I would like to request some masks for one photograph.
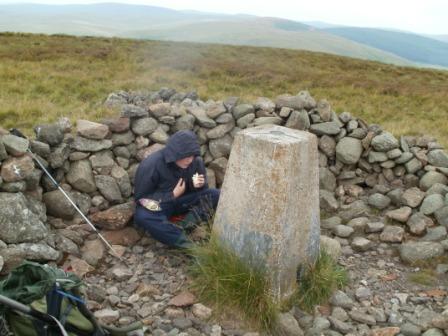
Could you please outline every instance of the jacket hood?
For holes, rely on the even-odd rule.
[[[200,147],[195,133],[191,131],[187,130],[183,130],[177,132],[170,137],[163,151],[165,160],[166,163],[171,163],[189,156],[200,156]]]

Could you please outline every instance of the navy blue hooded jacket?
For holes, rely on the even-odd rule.
[[[180,178],[183,178],[186,183],[186,188],[185,193],[201,190],[208,187],[206,182],[202,188],[193,188],[192,177],[195,173],[206,175],[204,163],[200,155],[200,149],[195,132],[183,130],[177,132],[169,138],[166,147],[150,155],[140,163],[135,176],[134,183],[134,199],[137,201],[142,198],[147,198],[162,202],[166,202],[174,199],[173,191]],[[185,169],[181,168],[174,162],[189,156],[195,157],[192,163]]]

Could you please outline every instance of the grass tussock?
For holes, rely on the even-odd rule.
[[[202,300],[213,306],[217,316],[227,316],[241,318],[255,328],[276,334],[280,333],[276,328],[277,318],[280,311],[295,305],[306,311],[312,311],[313,307],[327,301],[335,290],[341,288],[347,284],[347,275],[345,270],[337,264],[329,254],[322,250],[316,262],[307,266],[303,271],[297,290],[287,302],[274,302],[270,292],[269,278],[263,269],[251,267],[225,245],[216,236],[212,235],[210,240],[204,244],[195,246],[190,252],[193,257],[193,263],[190,269],[193,281],[192,288]]]
[[[414,283],[426,286],[432,286],[438,284],[447,284],[447,279],[443,276],[437,275],[436,269],[438,264],[448,264],[448,256],[443,255],[438,257],[437,257],[426,260],[415,262],[410,265],[419,269],[415,272],[407,275],[408,280]]]
[[[261,330],[272,331],[275,325],[279,308],[273,301],[269,294],[269,283],[264,271],[249,266],[231,250],[221,243],[213,234],[207,243],[197,246],[191,250],[194,262],[190,269],[193,280],[193,288],[200,298],[213,306],[216,313],[227,315],[231,311],[236,317],[242,318],[252,326]]]
[[[448,71],[402,67],[315,52],[269,48],[106,38],[0,33],[0,125],[5,128],[18,127],[30,131],[38,123],[52,122],[62,116],[67,116],[73,121],[82,118],[97,121],[100,117],[117,116],[117,112],[104,110],[102,104],[108,93],[120,90],[158,90],[163,86],[172,87],[179,91],[197,90],[201,99],[220,99],[230,96],[239,96],[243,102],[252,102],[258,95],[273,98],[282,93],[296,94],[299,90],[308,90],[317,100],[326,98],[336,112],[348,111],[370,123],[377,123],[397,135],[432,135],[448,147]]]
[[[325,250],[321,250],[319,257],[314,264],[309,264],[304,271],[299,281],[299,286],[297,291],[292,300],[297,303],[299,307],[306,311],[311,311],[315,306],[327,302],[335,290],[340,289],[346,285],[348,280],[348,277],[345,269],[338,265],[334,260]]]
[[[435,271],[431,269],[423,269],[408,275],[408,279],[412,282],[418,284],[426,286],[431,286],[437,283],[437,277]]]

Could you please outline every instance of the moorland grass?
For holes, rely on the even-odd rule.
[[[311,312],[316,305],[327,303],[330,297],[336,290],[344,287],[348,282],[348,276],[346,270],[335,262],[336,261],[322,248],[315,263],[308,264],[299,280],[299,284],[297,292],[294,296],[293,300],[297,303],[299,307],[306,311]]]
[[[296,291],[286,302],[275,302],[271,296],[270,281],[265,269],[248,264],[229,248],[222,243],[213,233],[209,241],[194,247],[190,251],[193,261],[189,271],[193,279],[192,289],[197,293],[201,300],[213,306],[217,316],[228,316],[233,319],[235,318],[242,319],[251,326],[275,334],[279,333],[276,327],[277,318],[280,311],[296,305],[307,311],[311,311],[314,306],[326,302],[335,290],[343,287],[347,282],[347,276],[345,270],[336,263],[323,249],[316,261],[305,266]]]
[[[197,90],[201,99],[220,99],[230,96],[238,96],[247,103],[258,96],[274,97],[284,93],[296,94],[299,90],[308,90],[317,99],[327,98],[336,112],[348,111],[370,123],[377,123],[397,135],[407,134],[411,135],[428,134],[437,137],[442,144],[448,145],[448,71],[402,67],[315,52],[270,48],[106,38],[77,37],[71,36],[0,33],[0,125],[5,128],[14,127],[25,129],[29,133],[35,124],[53,121],[62,116],[67,116],[73,121],[80,118],[95,120],[108,116],[116,116],[118,112],[105,109],[102,104],[108,93],[120,90],[157,90],[164,86],[174,88],[179,91]]]
[[[236,316],[241,317],[251,325],[258,329],[265,330],[272,330],[275,325],[279,308],[269,295],[269,283],[265,270],[248,265],[229,248],[220,242],[216,236],[211,235],[210,241],[195,247],[189,251],[193,257],[193,263],[190,270],[193,280],[192,287],[201,299],[213,306],[218,315],[229,315],[229,311]]]
[[[408,276],[408,280],[414,283],[427,286],[431,286],[437,283],[437,278],[435,270],[431,269],[423,269],[413,273],[409,274]]]

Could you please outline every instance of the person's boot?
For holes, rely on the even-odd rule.
[[[174,246],[178,248],[185,249],[189,249],[193,247],[194,245],[194,243],[190,240],[187,237],[183,232],[179,237],[179,239],[175,242]]]
[[[197,217],[196,217],[194,213],[190,212],[188,212],[184,218],[180,221],[178,223],[185,231],[190,232],[194,230],[197,227],[198,223]]]

